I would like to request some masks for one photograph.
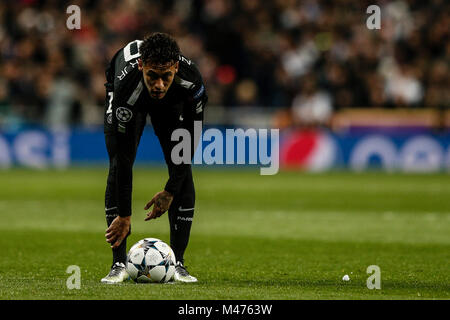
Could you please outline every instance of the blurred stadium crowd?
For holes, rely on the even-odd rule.
[[[66,124],[99,124],[103,122],[105,67],[116,51],[130,41],[141,38],[153,31],[167,32],[176,37],[184,54],[196,62],[203,76],[209,92],[209,107],[242,108],[248,106],[261,106],[273,110],[289,108],[294,119],[324,123],[335,110],[354,107],[415,108],[448,108],[450,101],[449,80],[450,44],[450,2],[443,0],[354,1],[296,0],[167,0],[161,1],[139,0],[60,1],[18,0],[0,2],[0,127],[25,123]],[[371,3],[381,6],[381,30],[369,30],[366,26],[366,9]],[[81,9],[81,30],[68,30],[66,7],[76,3]]]

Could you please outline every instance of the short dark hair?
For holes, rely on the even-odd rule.
[[[159,32],[154,32],[147,36],[144,40],[139,49],[143,63],[148,63],[160,65],[164,65],[170,63],[174,63],[178,61],[180,53],[180,49],[175,39],[168,34]]]

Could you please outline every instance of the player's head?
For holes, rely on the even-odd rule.
[[[179,62],[178,61],[180,53],[179,47],[175,40],[168,34],[156,32],[151,34],[145,38],[139,49],[141,56],[139,60],[139,68],[143,73],[144,82],[148,90],[151,97],[155,99],[161,99],[164,97],[172,83],[179,66]]]

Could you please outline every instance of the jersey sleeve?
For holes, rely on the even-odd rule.
[[[183,110],[183,124],[181,127],[189,132],[191,139],[191,153],[190,158],[191,162],[199,142],[199,137],[196,136],[194,129],[197,121],[197,127],[202,127],[204,118],[204,111],[208,98],[204,82],[196,66],[189,60],[182,58],[188,61],[181,61],[181,63],[187,64],[180,77],[187,77],[190,81],[181,78],[187,88],[187,94]],[[174,164],[172,160],[165,154],[171,152],[171,149],[164,151],[169,170],[169,178],[165,186],[165,190],[174,195],[180,191],[183,182],[190,170],[191,164],[182,163],[180,164]]]
[[[132,169],[136,154],[140,123],[138,112],[135,108],[135,104],[143,88],[143,84],[141,80],[140,74],[137,69],[137,55],[133,56],[134,48],[133,43],[137,45],[137,41],[133,41],[117,53],[110,63],[106,71],[106,75],[107,83],[105,84],[107,95],[106,99],[105,124],[105,133],[110,141],[113,154],[110,154],[112,164],[115,168],[114,173],[114,177],[116,184],[116,190],[114,195],[116,199],[118,215],[123,217],[131,215],[132,183]]]

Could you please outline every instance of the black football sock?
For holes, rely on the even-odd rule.
[[[169,211],[170,233],[170,243],[171,247],[175,254],[176,260],[184,264],[184,253],[187,247],[189,240],[193,217],[194,213],[193,209],[185,211],[181,211],[177,208],[170,212]]]
[[[113,249],[112,248],[113,256],[113,265],[117,262],[119,262],[125,264],[126,264],[127,256],[126,250],[127,246],[127,244],[126,237],[117,248]]]
[[[127,238],[125,238],[117,248],[113,249],[112,248],[113,258],[113,265],[117,262],[123,263],[125,264],[126,263],[127,255],[126,251],[127,245]],[[108,215],[107,213],[106,217],[108,228],[112,222],[117,216],[118,215]]]

